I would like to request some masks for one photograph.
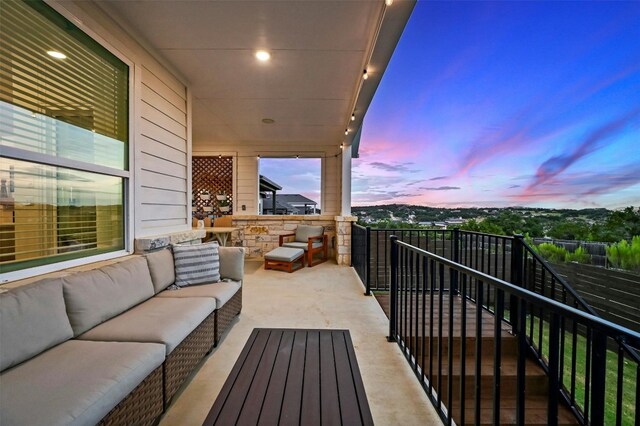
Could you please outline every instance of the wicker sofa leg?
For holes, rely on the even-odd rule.
[[[242,288],[240,288],[232,298],[222,307],[216,310],[215,345],[216,346],[227,329],[235,317],[240,314],[242,307]]]
[[[164,408],[163,393],[163,368],[161,366],[157,368],[124,399],[115,407],[100,421],[99,425],[153,425],[162,413]]]
[[[194,368],[204,357],[210,350],[214,343],[215,331],[216,315],[214,311],[177,347],[167,357],[163,365],[164,369],[164,403],[166,408],[175,394],[192,372]]]

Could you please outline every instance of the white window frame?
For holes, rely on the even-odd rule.
[[[60,262],[8,272],[0,275],[0,284],[58,271],[83,265],[131,255],[134,247],[133,226],[135,200],[133,199],[134,189],[133,174],[134,162],[135,112],[135,63],[123,54],[107,41],[87,26],[80,20],[57,2],[45,0],[45,3],[75,25],[104,48],[128,66],[128,162],[126,170],[117,169],[65,158],[49,156],[44,154],[11,147],[2,147],[2,157],[45,165],[62,167],[82,171],[123,178],[125,183],[123,193],[124,249]]]

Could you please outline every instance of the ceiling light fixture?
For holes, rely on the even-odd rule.
[[[264,62],[268,61],[271,57],[270,53],[264,50],[260,50],[255,53],[255,57],[260,61]]]
[[[57,59],[66,59],[67,57],[66,55],[58,51],[52,50],[45,52],[50,56]]]
[[[260,160],[261,156],[260,158],[260,155],[257,155],[257,159]]]
[[[368,74],[367,69],[364,69],[362,78],[365,80],[369,79],[368,78]]]
[[[355,113],[353,113],[351,117],[351,121],[355,121]]]
[[[345,135],[348,135],[349,131],[349,129],[345,129]]]
[[[262,123],[267,124],[271,124],[275,123],[275,120],[270,118],[263,118],[262,121]]]
[[[299,155],[295,155],[297,156],[294,158],[299,159]]]
[[[387,6],[391,6],[393,4],[393,0],[385,0],[386,7]]]

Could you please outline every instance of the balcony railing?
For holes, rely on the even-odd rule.
[[[640,403],[640,359],[636,348],[640,348],[640,334],[597,317],[589,305],[521,238],[460,231],[390,230],[374,230],[354,225],[352,261],[368,290],[390,293],[390,337],[399,343],[427,393],[445,421],[478,423],[490,408],[494,423],[500,423],[500,413],[523,425],[526,400],[541,389],[528,378],[531,360],[546,376],[546,391],[530,404],[539,405],[539,398],[545,398],[545,414],[550,424],[556,424],[570,409],[573,421],[582,424],[640,424],[636,411]],[[478,395],[487,395],[486,368],[474,354],[487,354],[487,343],[491,346],[493,370],[490,403]],[[507,361],[515,361],[515,376],[508,375],[501,380],[501,369]],[[514,395],[512,414],[500,404],[506,388],[506,395]],[[508,391],[508,384],[518,385]],[[471,392],[475,398],[465,398]]]
[[[391,243],[391,295],[390,338],[399,344],[418,378],[446,424],[481,423],[488,407],[494,424],[501,424],[501,416],[509,412],[509,408],[501,404],[505,401],[513,408],[516,424],[525,424],[530,401],[538,403],[540,398],[546,399],[547,423],[553,425],[562,420],[560,398],[564,399],[580,424],[637,424],[635,406],[623,408],[625,391],[635,393],[637,401],[638,375],[632,389],[624,389],[625,367],[638,371],[637,363],[630,363],[623,342],[633,347],[640,347],[640,335],[597,317],[530,291],[392,238]],[[526,371],[534,367],[526,360],[532,348],[537,350],[547,375],[546,385],[542,385]],[[502,349],[515,344],[515,377],[503,374],[504,358],[513,355]],[[581,333],[585,336],[584,353],[586,360],[583,373],[578,371],[577,341]],[[617,369],[613,371],[607,368],[607,345],[617,346]],[[511,330],[516,338],[505,332],[505,302],[511,300],[512,312]],[[493,319],[487,319],[483,307],[485,294],[493,294]],[[486,351],[481,347],[488,342],[492,343],[492,371],[486,375]],[[584,401],[579,405],[575,393],[577,380],[584,380]],[[605,409],[606,395],[615,393],[615,406]],[[475,292],[475,301],[468,296]],[[492,383],[485,383],[490,376]]]

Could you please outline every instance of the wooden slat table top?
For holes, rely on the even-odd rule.
[[[374,425],[364,388],[349,331],[344,330],[268,329],[254,329],[207,417],[203,425]]]

